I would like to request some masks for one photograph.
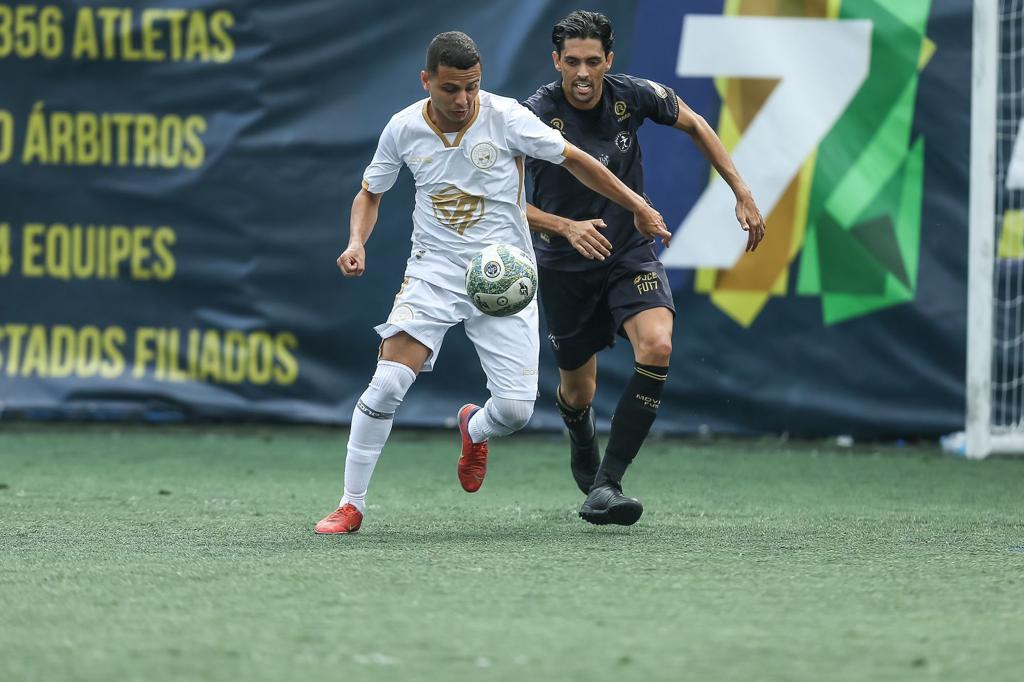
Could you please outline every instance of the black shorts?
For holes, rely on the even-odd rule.
[[[663,307],[675,312],[674,302],[663,264],[658,260],[652,243],[644,243],[618,255],[607,266],[581,271],[564,271],[538,267],[539,293],[551,342],[559,368],[567,370],[577,369],[587,362],[592,355],[615,344],[615,334],[625,336],[622,326],[626,320],[644,310]]]

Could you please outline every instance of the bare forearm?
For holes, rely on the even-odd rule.
[[[594,158],[584,152],[575,149],[565,160],[562,165],[588,188],[610,199],[631,212],[636,213],[646,208],[647,204],[643,198],[624,184],[612,173]]]
[[[350,217],[349,246],[356,245],[364,245],[371,235],[378,217],[380,199],[381,195],[374,195],[365,190],[361,190],[356,196],[353,201]]]
[[[533,231],[554,236],[563,236],[566,231],[568,220],[559,216],[545,212],[527,202],[527,219],[529,228]]]
[[[688,131],[695,144],[733,191],[737,197],[750,194],[750,189],[743,180],[720,139],[712,127],[701,117],[697,116],[692,131]]]
[[[587,187],[613,201],[633,213],[635,228],[648,239],[660,238],[665,246],[669,245],[671,236],[660,213],[647,203],[644,198],[632,190],[594,158],[567,142],[563,166]],[[601,236],[603,250],[610,253],[610,244]],[[600,220],[600,226],[605,227],[604,223]]]
[[[690,136],[694,143],[733,191],[737,198],[749,198],[751,193],[749,188],[743,180],[716,132],[704,118],[695,112],[681,99],[677,97],[678,110],[678,117],[674,127],[686,133]]]

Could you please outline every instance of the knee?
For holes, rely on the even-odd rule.
[[[667,335],[658,335],[656,336],[646,337],[642,339],[635,350],[635,358],[638,363],[663,367],[668,366],[670,362],[672,351],[672,344],[671,337]]]
[[[373,412],[378,412],[384,415],[394,413],[403,400],[406,393],[416,379],[416,373],[409,367],[400,363],[384,360],[380,360],[367,388],[361,396],[359,402]]]
[[[584,408],[592,403],[596,392],[596,381],[588,379],[570,382],[563,382],[559,388],[563,400],[568,406],[576,409],[580,409]]]
[[[495,413],[491,418],[511,432],[517,431],[525,427],[529,422],[534,410],[534,400],[517,400],[493,397],[490,401]]]

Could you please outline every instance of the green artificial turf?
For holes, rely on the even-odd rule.
[[[455,479],[457,434],[396,431],[377,468],[361,533],[342,537],[315,537],[311,526],[337,504],[343,458],[344,431],[297,428],[64,428],[8,426],[0,427],[0,680],[666,680],[1019,680],[1024,673],[1024,459],[969,462],[946,457],[933,447],[856,446],[758,441],[656,441],[646,446],[626,480],[626,492],[642,498],[647,512],[634,528],[590,527],[575,515],[581,499],[568,472],[566,442],[557,437],[515,437],[492,443],[489,476],[479,494],[464,494]]]

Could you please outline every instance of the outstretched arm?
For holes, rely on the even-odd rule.
[[[566,141],[563,166],[587,187],[622,206],[633,213],[635,225],[638,231],[648,238],[661,238],[664,245],[668,246],[671,236],[660,213],[648,204],[646,200],[628,187],[597,160]]]
[[[377,218],[382,195],[372,193],[365,189],[361,189],[354,198],[350,218],[350,230],[348,246],[337,259],[337,265],[345,277],[357,277],[362,275],[365,270],[365,253],[364,246],[373,231]]]
[[[705,119],[688,107],[681,99],[677,97],[679,113],[674,127],[687,133],[699,149],[733,191],[736,198],[736,216],[742,229],[748,233],[747,251],[754,251],[764,237],[766,226],[749,188],[743,180],[717,134]]]

